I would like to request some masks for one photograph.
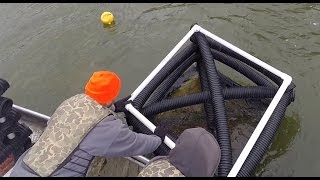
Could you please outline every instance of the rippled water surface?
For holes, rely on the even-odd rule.
[[[11,86],[6,95],[14,99],[16,104],[50,115],[64,99],[82,91],[84,85],[93,71],[103,69],[107,69],[115,71],[120,75],[123,82],[122,96],[130,94],[188,31],[192,23],[196,22],[201,26],[282,71],[292,76],[296,86],[296,100],[288,109],[285,115],[296,118],[287,120],[298,124],[298,132],[293,134],[289,132],[281,132],[283,137],[290,136],[290,143],[283,147],[279,145],[278,151],[283,152],[267,160],[259,175],[264,176],[320,176],[320,159],[319,154],[320,150],[319,133],[320,122],[318,116],[319,109],[320,63],[320,4],[143,4],[138,4],[0,4],[0,76],[10,82]],[[107,10],[113,12],[116,19],[115,26],[107,29],[102,27],[100,20],[100,14]]]

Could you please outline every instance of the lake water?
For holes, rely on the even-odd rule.
[[[123,87],[120,96],[128,95],[135,89],[189,30],[191,24],[196,22],[204,28],[282,71],[292,76],[296,86],[296,100],[288,107],[286,115],[291,117],[298,124],[297,133],[281,132],[284,136],[290,136],[290,142],[283,149],[279,148],[281,155],[275,156],[265,164],[264,170],[260,172],[260,176],[320,176],[320,153],[319,132],[320,122],[318,116],[320,96],[320,4],[146,4],[0,4],[0,77],[10,82],[11,87],[5,95],[13,99],[15,104],[46,114],[51,115],[57,106],[65,99],[75,94],[83,91],[85,83],[93,72],[97,70],[107,69],[117,72],[122,79]],[[115,26],[111,28],[103,28],[99,18],[103,11],[110,11],[114,14],[116,22]]]

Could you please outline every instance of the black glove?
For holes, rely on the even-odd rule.
[[[162,142],[163,142],[167,133],[167,129],[163,128],[165,127],[159,126],[157,127],[156,128],[154,132],[154,134],[161,138]]]
[[[115,108],[115,112],[126,112],[127,110],[125,109],[126,101],[132,96],[130,95],[126,97],[122,99],[121,99],[114,103]]]

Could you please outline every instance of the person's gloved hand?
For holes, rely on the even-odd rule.
[[[114,103],[115,109],[116,114],[118,112],[126,112],[127,110],[125,108],[125,104],[126,106],[125,102],[131,97],[130,95],[126,97],[122,99],[121,99]]]
[[[167,128],[166,130],[163,126],[160,126],[156,127],[156,128],[154,132],[154,134],[161,138],[162,142],[163,142],[168,131],[167,132]]]

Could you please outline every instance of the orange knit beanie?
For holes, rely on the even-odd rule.
[[[85,87],[85,94],[86,94],[95,100],[99,103],[104,105],[105,104],[109,103],[117,97],[120,91],[121,84],[121,80],[120,79],[115,73],[108,71],[98,71],[93,73]]]

